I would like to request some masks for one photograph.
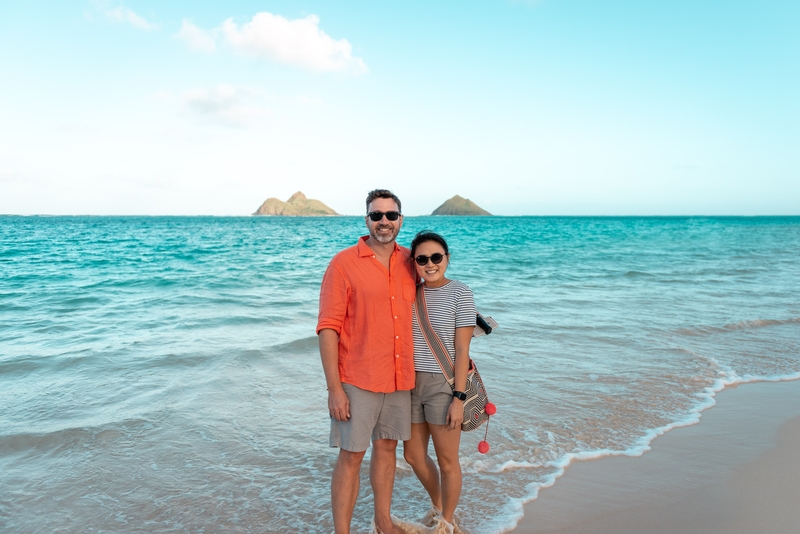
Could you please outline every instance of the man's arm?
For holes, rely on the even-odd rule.
[[[328,392],[328,406],[330,415],[341,422],[350,419],[349,400],[341,385],[338,363],[338,353],[339,335],[334,329],[326,328],[319,331],[319,347],[323,370],[325,375]]]

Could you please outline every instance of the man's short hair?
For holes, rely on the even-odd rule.
[[[370,203],[377,198],[383,198],[390,199],[394,200],[398,207],[398,209],[402,214],[402,209],[401,202],[397,196],[389,190],[383,189],[376,189],[369,192],[366,199],[366,208],[368,213]]]

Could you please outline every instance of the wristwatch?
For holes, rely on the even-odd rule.
[[[453,391],[453,395],[454,397],[460,399],[458,400],[465,401],[467,398],[467,394],[464,392],[457,391]]]

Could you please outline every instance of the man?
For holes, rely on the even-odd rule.
[[[370,235],[360,237],[356,245],[339,252],[331,261],[322,280],[317,330],[321,358],[328,389],[328,406],[331,417],[330,446],[340,448],[331,483],[331,496],[335,534],[348,534],[360,484],[360,467],[371,438],[373,446],[370,463],[370,481],[374,496],[374,522],[383,534],[403,534],[391,523],[390,512],[395,473],[397,440],[409,440],[411,429],[410,393],[415,381],[411,319],[411,308],[415,295],[415,272],[411,264],[408,250],[395,242],[403,221],[400,200],[389,190],[375,190],[368,193],[366,224]]]

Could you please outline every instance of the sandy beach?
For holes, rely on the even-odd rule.
[[[573,463],[552,487],[541,490],[538,499],[525,505],[525,516],[514,532],[521,534],[573,534],[680,533],[727,534],[797,532],[800,524],[800,465],[795,455],[800,448],[800,381],[744,384],[719,392],[716,407],[705,411],[699,424],[676,429],[652,441],[652,450],[639,457],[610,457]]]

